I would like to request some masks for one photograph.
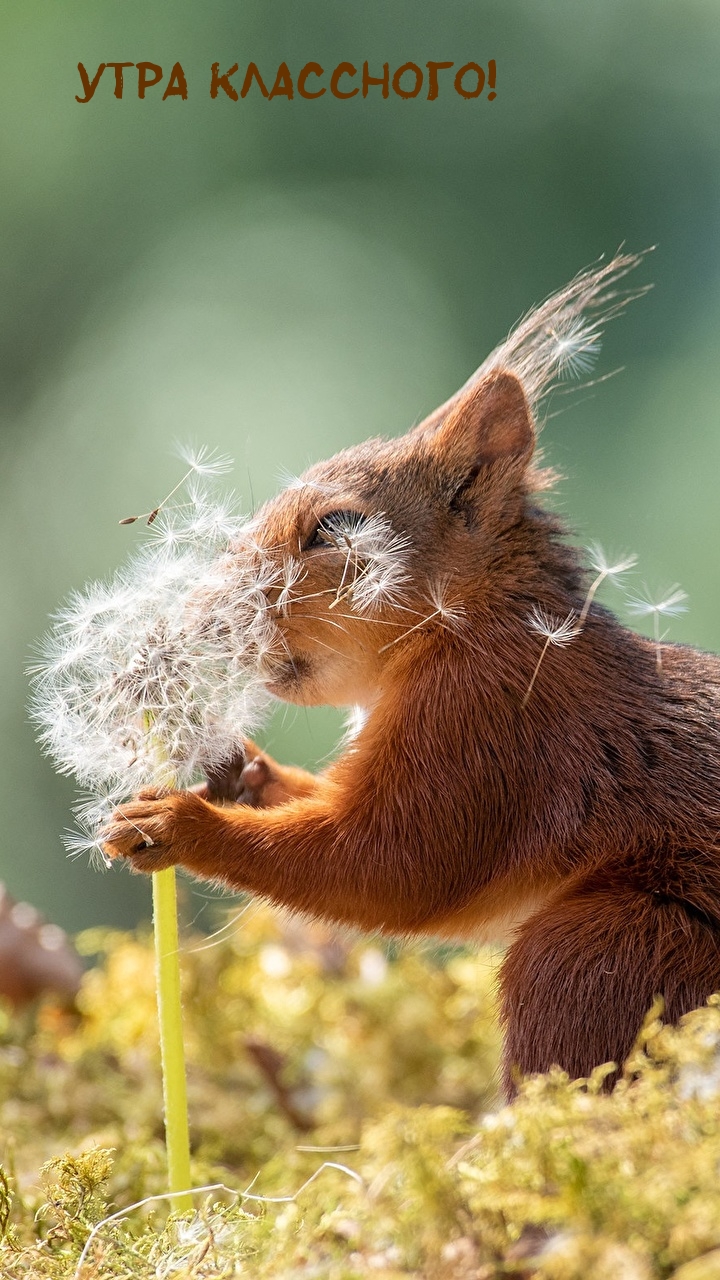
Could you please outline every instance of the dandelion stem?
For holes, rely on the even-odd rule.
[[[161,510],[193,473],[194,468],[191,468],[185,475],[163,500],[151,512],[136,516],[126,517],[119,521],[120,526],[134,523],[141,519],[147,519],[147,524],[153,524]]]
[[[655,610],[653,615],[654,623],[654,635],[656,650],[656,667],[658,672],[662,671],[661,639],[660,632],[659,610]]]
[[[675,616],[686,611],[686,594],[676,583],[674,587],[669,588],[662,600],[657,601],[642,595],[628,600],[627,607],[630,612],[642,617],[653,615],[653,637],[655,646],[656,666],[658,673],[662,673],[662,642],[668,632],[660,633],[660,615],[667,616]]]
[[[579,627],[584,624],[597,591],[604,580],[608,575],[606,570],[602,570],[595,579],[588,590],[578,621]]]
[[[530,697],[535,682],[548,647],[551,642],[551,637],[548,636],[543,647],[521,704],[522,710],[526,707]]]
[[[160,1038],[169,1191],[176,1194],[173,1204],[177,1212],[184,1212],[192,1207],[191,1197],[185,1189],[191,1185],[190,1170],[188,1115],[182,1020],[175,870],[171,867],[153,874],[153,917],[156,969],[156,989]]]
[[[395,639],[382,646],[378,651],[379,654],[384,652],[391,647],[436,617],[440,615],[442,611],[437,608],[433,613],[424,618],[412,627],[405,631]]]
[[[195,468],[191,467],[183,477],[157,506],[147,517],[149,522],[151,516],[155,517],[166,504],[185,483],[193,473]]]
[[[157,1007],[160,1045],[169,1192],[180,1193],[190,1186],[189,1130],[180,977],[176,882],[175,868],[171,867],[152,874],[153,916]],[[171,773],[165,750],[153,727],[154,719],[152,713],[145,711],[143,717],[145,729],[155,748],[157,773]],[[186,1193],[177,1195],[173,1202],[177,1211],[182,1212],[192,1207],[191,1199]]]

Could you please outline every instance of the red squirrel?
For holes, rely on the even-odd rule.
[[[364,723],[335,763],[318,775],[279,765],[255,747],[200,793],[146,792],[121,810],[104,833],[106,852],[147,873],[173,865],[312,916],[389,934],[472,940],[503,937],[509,942],[501,977],[505,1080],[510,1095],[518,1076],[559,1065],[572,1077],[587,1076],[597,1064],[624,1061],[656,994],[672,1022],[720,988],[720,659],[683,645],[655,644],[626,628],[588,596],[588,573],[560,521],[537,500],[555,479],[536,454],[535,410],[564,365],[583,371],[597,343],[599,323],[623,304],[614,282],[637,261],[626,255],[581,276],[527,317],[455,396],[399,439],[367,441],[313,467],[259,511],[252,533],[266,554],[298,563],[298,596],[275,611],[286,657],[266,674],[271,693],[289,702],[361,707]],[[390,530],[402,571],[370,610],[351,591],[367,570],[349,554],[350,534],[373,521]],[[574,620],[571,644],[549,650],[537,668],[543,641],[527,620],[538,607],[551,618]]]

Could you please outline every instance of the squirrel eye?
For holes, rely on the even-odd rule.
[[[361,513],[351,510],[339,510],[330,512],[323,516],[302,547],[304,551],[310,550],[317,547],[330,547],[338,549],[342,549],[350,543],[353,537],[366,521],[366,517]]]

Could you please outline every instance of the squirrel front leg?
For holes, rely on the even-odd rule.
[[[401,871],[403,859],[367,844],[360,830],[354,834],[336,817],[330,795],[317,794],[265,810],[242,805],[217,808],[192,792],[166,794],[145,792],[133,803],[121,808],[103,834],[105,849],[111,857],[123,856],[134,870],[149,873],[178,864],[200,878],[221,882],[234,889],[253,892],[295,910],[368,929],[408,930],[416,927],[424,913],[421,896],[410,892]]]
[[[267,809],[243,805],[215,806],[193,793],[147,794],[118,810],[103,837],[109,857],[125,857],[133,869],[149,873],[176,864],[195,875],[262,896],[291,909],[331,921],[394,934],[432,932],[461,913],[510,909],[510,896],[526,895],[534,879],[525,861],[523,808],[507,803],[509,780],[497,751],[484,751],[481,726],[473,718],[465,667],[458,662],[439,668],[434,649],[425,645],[421,661],[408,657],[346,753],[314,781],[312,793]],[[537,859],[539,836],[535,833],[532,851]],[[405,694],[411,679],[412,697]]]
[[[313,780],[313,793],[268,809],[237,805],[219,807],[190,792],[142,793],[136,802],[119,809],[103,836],[109,856],[126,858],[133,869],[149,873],[171,865],[181,865],[196,876],[224,883],[234,889],[253,892],[297,911],[365,928],[397,933],[418,931],[472,896],[481,867],[472,831],[468,830],[451,796],[438,792],[430,759],[419,768],[406,742],[388,748],[393,735],[382,733]]]

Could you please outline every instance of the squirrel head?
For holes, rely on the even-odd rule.
[[[259,511],[250,528],[264,559],[278,570],[264,591],[275,619],[277,643],[265,674],[270,690],[285,701],[368,706],[397,666],[396,657],[404,651],[406,664],[430,637],[449,642],[451,632],[470,631],[470,613],[477,629],[482,613],[506,614],[514,599],[524,620],[532,602],[554,600],[559,611],[571,609],[581,578],[577,556],[554,538],[560,526],[528,500],[531,493],[552,486],[555,474],[536,465],[534,412],[557,383],[589,371],[599,348],[603,324],[646,290],[619,291],[616,284],[641,261],[641,255],[619,254],[609,261],[584,272],[525,316],[458,392],[413,430],[395,440],[370,440],[315,466]]]
[[[316,465],[261,509],[252,524],[253,539],[277,565],[279,578],[266,590],[280,636],[265,676],[272,692],[285,701],[368,706],[405,637],[452,627],[460,621],[469,601],[482,594],[499,561],[505,533],[517,527],[529,489],[547,486],[547,474],[533,468],[535,433],[532,416],[521,382],[514,374],[502,370],[493,372],[453,401],[442,419],[435,416],[394,441],[372,440]]]

